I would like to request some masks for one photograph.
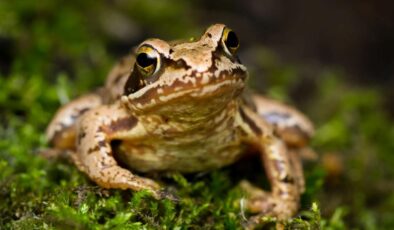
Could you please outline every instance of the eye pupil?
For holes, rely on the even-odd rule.
[[[150,65],[155,65],[157,61],[155,57],[150,57],[145,53],[139,53],[137,57],[137,61],[138,65],[139,65],[144,68],[147,67],[152,66]]]
[[[225,42],[226,46],[230,48],[237,48],[239,44],[239,41],[236,35],[233,31],[229,31],[231,32],[228,32],[227,38]]]

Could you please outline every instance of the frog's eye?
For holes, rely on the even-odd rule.
[[[225,28],[223,32],[222,38],[221,41],[223,47],[226,53],[233,56],[234,55],[235,55],[239,47],[239,40],[235,32],[228,28]]]
[[[136,59],[136,65],[139,71],[143,77],[149,77],[155,74],[159,69],[161,62],[159,53],[154,49],[148,46],[142,46],[138,49]]]

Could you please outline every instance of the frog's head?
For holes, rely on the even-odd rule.
[[[204,116],[224,108],[231,101],[238,97],[244,87],[247,76],[246,68],[241,64],[237,56],[237,51],[239,47],[239,41],[235,33],[224,25],[218,24],[210,26],[199,40],[186,42],[167,42],[157,39],[149,39],[140,44],[136,51],[136,60],[132,71],[125,85],[122,102],[135,113],[170,113],[177,116],[199,115]]]

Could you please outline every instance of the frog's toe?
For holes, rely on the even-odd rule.
[[[137,183],[142,186],[141,187],[142,189],[146,189],[155,191],[159,191],[161,187],[158,183],[153,180],[152,180],[148,178],[136,176],[131,179],[131,184]]]
[[[262,214],[261,214],[250,217],[247,221],[246,221],[242,224],[243,228],[243,229],[248,230],[258,229],[262,229],[268,224],[272,224],[273,222],[277,222],[276,223],[275,229],[280,230],[284,230],[285,228],[284,223],[281,221],[277,221],[277,219],[275,218],[266,218],[266,215]]]
[[[293,216],[297,212],[298,208],[298,201],[294,200],[285,200],[272,196],[266,196],[264,197],[254,198],[247,201],[247,206],[249,210],[253,213],[259,213],[258,217],[259,216],[266,216],[275,217],[280,220],[284,220],[289,218]]]
[[[275,217],[281,220],[289,218],[297,212],[298,208],[298,201],[297,196],[288,196],[286,199],[277,195],[275,196],[272,192],[266,191],[254,186],[247,181],[243,181],[239,184],[245,193],[247,198],[245,200],[245,207],[252,213],[258,213],[258,216],[266,216]]]
[[[159,190],[159,192],[158,192],[161,200],[162,199],[168,199],[174,202],[178,203],[180,200],[179,196],[172,190],[168,188],[164,188],[164,189]]]

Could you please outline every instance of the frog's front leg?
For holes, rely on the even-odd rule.
[[[247,202],[249,210],[253,212],[258,212],[262,215],[269,215],[284,219],[288,218],[295,214],[298,209],[300,197],[300,195],[293,173],[289,157],[286,146],[283,142],[274,135],[271,125],[268,124],[256,113],[249,108],[244,107],[239,110],[238,122],[241,127],[247,134],[245,141],[248,144],[255,146],[260,153],[266,173],[271,186],[271,192],[262,192],[262,196],[253,197]]]
[[[288,146],[290,160],[300,192],[303,193],[305,189],[305,181],[302,166],[301,158],[308,159],[312,159],[316,158],[315,152],[307,146],[311,137],[313,136],[314,130],[313,124],[311,122],[308,118],[296,109],[282,103],[254,93],[251,98],[256,108],[256,112],[265,120],[269,123],[273,125],[275,134],[279,136]]]
[[[111,148],[111,141],[116,140],[120,140],[137,136],[143,136],[145,131],[142,125],[139,124],[137,118],[128,114],[118,103],[110,106],[102,106],[92,110],[82,117],[78,125],[77,155],[82,166],[83,171],[94,181],[101,186],[105,188],[130,189],[136,191],[145,189],[151,191],[156,198],[162,197],[157,183],[149,179],[140,177],[132,173],[130,170],[120,167],[114,157],[113,151]]]

